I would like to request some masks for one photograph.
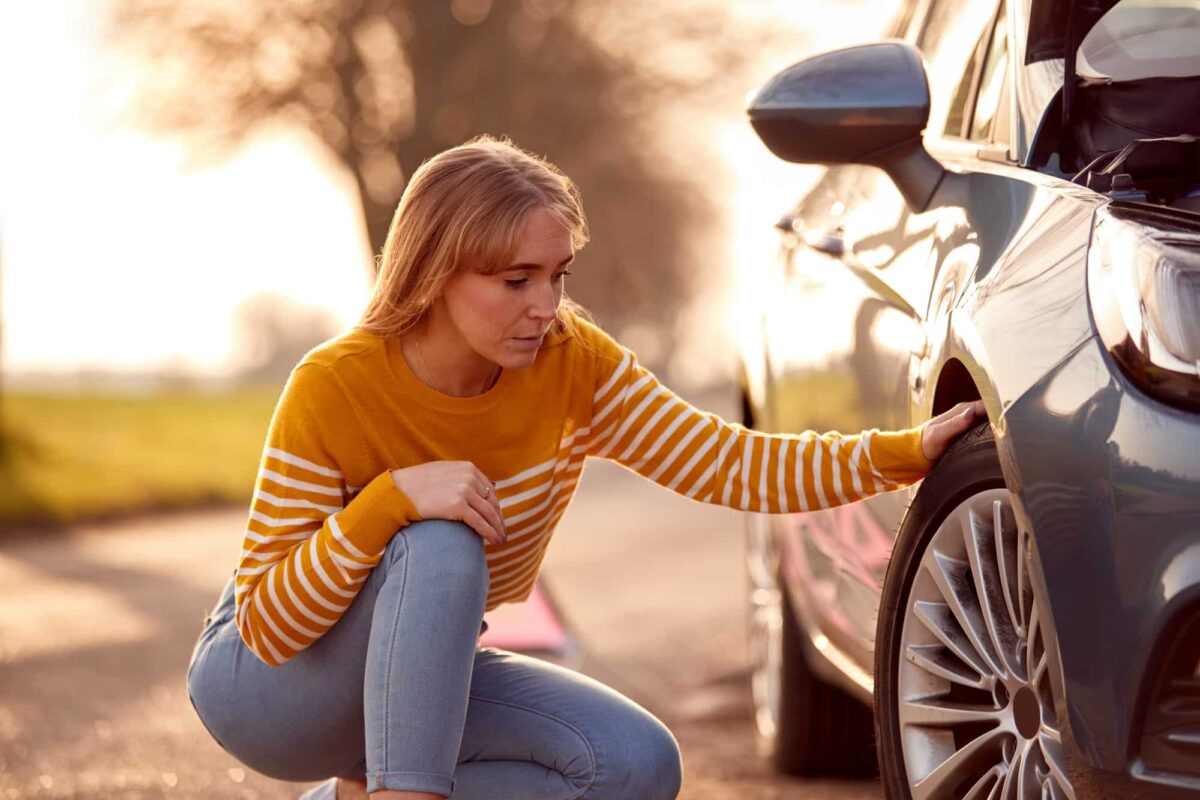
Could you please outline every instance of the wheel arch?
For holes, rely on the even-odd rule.
[[[933,401],[930,415],[935,416],[951,408],[959,402],[967,402],[981,399],[982,395],[969,370],[959,359],[951,357],[945,362],[938,374],[933,393]]]

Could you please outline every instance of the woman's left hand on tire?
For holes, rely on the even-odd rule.
[[[986,418],[986,411],[982,400],[962,402],[928,421],[923,428],[921,441],[923,454],[932,462],[938,461],[957,437],[964,433]]]

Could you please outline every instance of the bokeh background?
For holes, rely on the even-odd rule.
[[[874,36],[886,25],[890,4],[876,0],[603,2],[592,0],[58,0],[50,3],[4,4],[0,22],[0,527],[64,523],[143,510],[246,501],[267,422],[282,382],[304,351],[355,323],[371,287],[373,265],[407,176],[424,158],[482,132],[505,136],[560,165],[581,186],[593,233],[567,289],[671,386],[685,395],[728,385],[734,369],[737,331],[754,322],[746,300],[775,247],[771,224],[797,197],[814,170],[779,163],[756,141],[744,119],[745,95],[774,71],[807,53]]]
[[[572,269],[567,290],[675,390],[707,411],[737,415],[734,375],[739,332],[751,329],[777,243],[773,225],[821,171],[780,163],[758,143],[744,117],[745,96],[780,68],[817,51],[880,37],[899,2],[874,0],[51,0],[0,4],[0,798],[288,798],[302,789],[246,770],[206,734],[187,697],[184,673],[201,623],[236,561],[267,423],[288,373],[307,349],[355,324],[371,287],[373,262],[408,174],[425,158],[482,132],[505,136],[560,165],[581,186],[593,236]],[[877,782],[783,781],[756,753],[745,646],[741,514],[684,499],[610,463],[593,462],[557,534],[543,573],[583,645],[580,668],[660,715],[682,742],[686,800],[876,800]],[[797,326],[819,336],[818,319]]]

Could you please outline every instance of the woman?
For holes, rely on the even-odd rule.
[[[305,798],[556,798],[650,800],[676,797],[682,780],[678,746],[665,725],[632,701],[590,678],[536,659],[478,645],[485,611],[529,597],[553,528],[568,506],[586,456],[611,458],[692,499],[753,511],[792,512],[844,503],[917,481],[983,408],[966,403],[920,427],[892,433],[764,435],[696,410],[659,384],[631,353],[586,319],[564,295],[566,269],[588,236],[577,189],[558,169],[505,142],[484,137],[437,155],[413,174],[392,221],[370,303],[357,327],[313,349],[294,369],[275,410],[262,456],[241,558],[197,644],[188,673],[189,695],[206,727],[225,749],[254,770],[289,781],[326,780]]]

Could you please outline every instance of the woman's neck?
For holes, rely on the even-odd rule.
[[[499,378],[501,367],[472,350],[455,331],[445,331],[428,319],[403,335],[401,339],[402,352],[412,371],[425,383],[437,391],[454,397],[468,397],[481,394],[489,390]]]

